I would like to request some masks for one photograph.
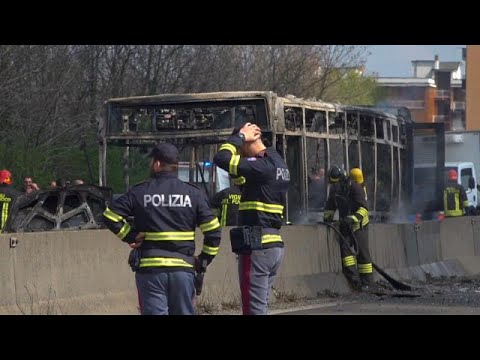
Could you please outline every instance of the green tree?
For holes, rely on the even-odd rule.
[[[355,69],[343,70],[338,70],[331,73],[331,77],[339,79],[332,86],[327,89],[322,100],[327,101],[337,102],[350,105],[376,105],[383,97],[381,89],[378,85],[375,78],[371,76],[364,76],[361,71]]]
[[[98,119],[104,116],[103,102],[108,98],[171,93],[223,91],[272,90],[282,96],[289,94],[305,98],[313,97],[350,104],[375,104],[375,92],[374,79],[355,75],[338,69],[355,69],[364,65],[368,47],[357,45],[170,45],[0,45],[0,168],[9,168],[20,185],[22,176],[29,175],[43,188],[54,178],[80,179],[97,183],[98,167]],[[109,153],[108,181],[117,191],[124,190],[122,153],[119,148]],[[148,160],[131,150],[130,185],[142,180],[148,175]]]

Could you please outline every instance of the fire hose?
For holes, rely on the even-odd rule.
[[[392,285],[395,289],[405,291],[412,291],[413,287],[410,285],[401,282],[388,275],[385,271],[372,261],[372,265],[375,270]],[[195,274],[195,285],[196,295],[200,296],[202,292],[203,286],[204,275],[206,271],[207,265],[207,260],[203,259],[198,270]],[[324,225],[334,230],[334,232],[338,235],[337,239],[340,245],[344,244],[350,247],[347,241],[343,235],[336,226],[330,223],[322,222],[317,223]],[[349,230],[353,240],[353,246],[352,252],[354,256],[358,255],[358,242],[354,233],[351,228],[352,227],[346,226]]]
[[[409,291],[414,290],[412,286],[401,282],[395,279],[389,275],[382,269],[376,264],[372,260],[372,265],[375,270],[392,285],[395,289],[405,291]],[[338,236],[337,239],[339,241],[340,245],[344,244],[350,247],[347,241],[343,235],[336,226],[330,223],[320,221],[318,224],[321,224],[333,229]],[[354,255],[358,255],[358,242],[355,235],[350,226],[347,226],[349,230],[353,240],[353,246],[354,250],[352,251]]]

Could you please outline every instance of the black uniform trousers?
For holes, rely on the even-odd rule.
[[[340,230],[347,243],[342,242],[340,248],[341,252],[343,272],[352,287],[358,288],[362,285],[370,285],[373,279],[373,269],[370,252],[369,253],[368,232],[368,224],[355,232],[353,232],[358,244],[358,253],[356,258],[353,251],[354,240],[351,231],[343,226]]]

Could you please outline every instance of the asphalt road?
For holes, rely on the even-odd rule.
[[[430,305],[411,303],[412,304],[389,302],[385,303],[381,302],[363,303],[365,302],[349,302],[343,303],[334,302],[326,304],[314,305],[302,308],[292,309],[271,312],[272,315],[480,315],[480,308],[473,306],[452,306]]]
[[[279,309],[270,313],[281,315],[407,315],[480,315],[480,278],[471,278],[432,279],[426,284],[415,287],[412,291],[406,292],[385,289],[371,293],[353,293],[348,296],[339,296],[330,299],[307,304],[299,304],[295,307]]]
[[[411,291],[400,291],[394,289],[384,282],[379,282],[367,292],[353,292],[349,294],[340,295],[329,291],[329,292],[312,299],[301,298],[295,299],[287,298],[278,300],[269,306],[269,315],[480,315],[480,277],[473,277],[469,278],[449,278],[431,279],[427,282],[411,282],[412,287]],[[233,309],[199,313],[205,315],[241,315],[240,304]]]

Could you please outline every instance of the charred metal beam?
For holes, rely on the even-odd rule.
[[[48,190],[42,190],[23,195],[16,199],[9,216],[6,226],[6,232],[25,232],[59,230],[95,229],[104,227],[102,221],[102,215],[107,205],[111,200],[113,191],[109,188],[92,185],[75,185],[62,188],[56,188]]]

